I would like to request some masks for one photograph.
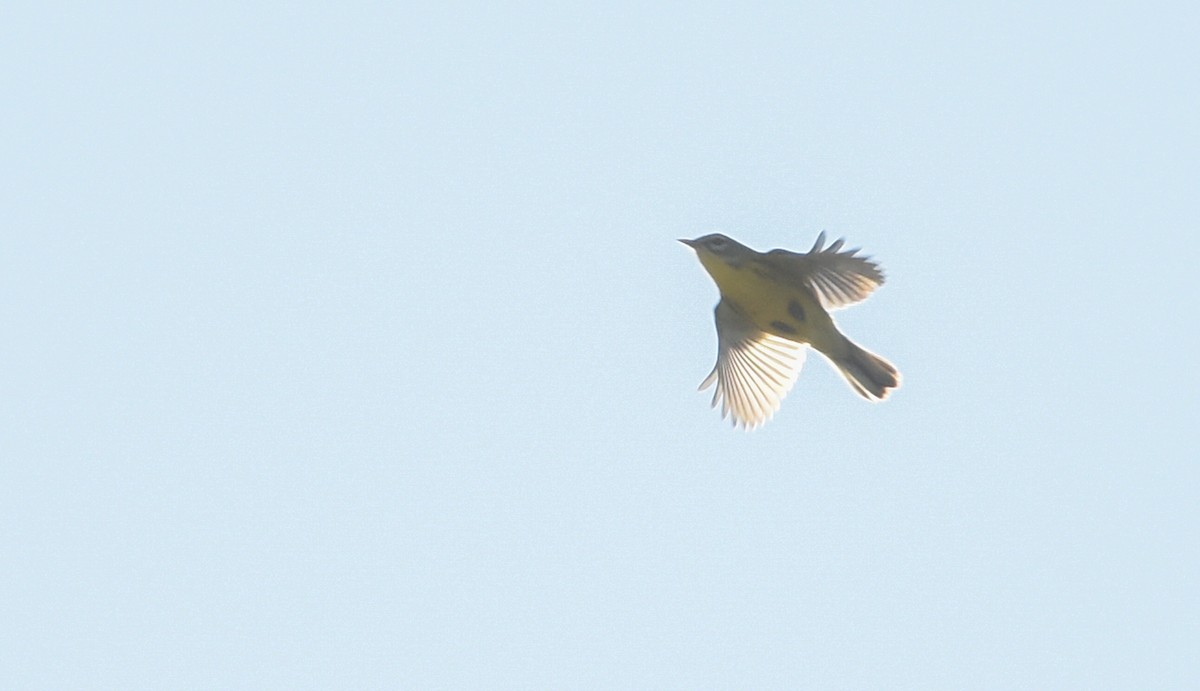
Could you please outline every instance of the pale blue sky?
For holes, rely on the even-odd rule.
[[[1196,269],[1200,167],[1197,17],[1184,3],[980,7],[962,3],[870,4],[444,5],[435,11],[388,3],[16,3],[0,11],[2,189],[0,389],[0,686],[7,688],[1178,688],[1194,684],[1200,635]],[[866,404],[815,355],[774,421],[753,434],[731,429],[695,389],[715,358],[714,287],[680,238],[721,231],[755,248],[806,249],[821,229],[880,260],[890,281],[867,302],[838,314],[847,333],[900,366],[905,384],[886,404]]]

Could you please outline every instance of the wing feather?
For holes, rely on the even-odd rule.
[[[789,274],[813,288],[827,309],[841,308],[864,300],[877,288],[884,283],[885,277],[879,266],[868,257],[858,256],[859,248],[843,250],[844,239],[839,239],[829,246],[823,248],[826,234],[822,231],[808,253],[796,253],[784,250],[772,250],[766,254],[788,269]]]
[[[778,409],[799,375],[806,353],[806,346],[760,331],[730,303],[723,299],[716,308],[715,315],[718,334],[718,359],[712,371],[700,386],[701,391],[716,383],[711,406],[721,405],[722,418],[731,417],[733,424],[751,429],[768,421]]]

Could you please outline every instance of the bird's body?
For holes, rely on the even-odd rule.
[[[870,400],[882,400],[900,383],[899,373],[890,363],[854,344],[839,331],[828,310],[863,300],[884,281],[882,271],[866,258],[856,256],[857,250],[841,251],[841,239],[823,250],[824,233],[808,253],[800,254],[782,250],[759,253],[718,233],[683,242],[692,247],[722,293],[716,312],[719,348],[717,364],[701,388],[717,383],[713,404],[722,403],[723,414],[732,414],[734,423],[754,428],[771,417],[797,377],[804,358],[804,346],[812,346],[835,364],[857,392]]]
[[[754,257],[735,265],[711,254],[706,254],[700,260],[721,290],[722,299],[757,326],[767,332],[783,338],[812,345],[823,352],[837,348],[836,339],[822,338],[837,332],[829,314],[822,306],[811,288],[761,259]]]

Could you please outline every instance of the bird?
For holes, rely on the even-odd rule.
[[[729,417],[734,427],[753,429],[771,420],[797,379],[809,346],[825,356],[840,372],[855,392],[870,401],[882,401],[902,383],[899,370],[884,358],[857,345],[841,333],[829,312],[864,300],[886,280],[879,265],[855,249],[843,250],[844,238],[824,247],[826,236],[823,230],[808,253],[798,253],[781,249],[758,252],[720,233],[679,241],[692,248],[720,291],[720,299],[714,311],[719,346],[716,364],[700,386],[702,391],[715,384],[711,407],[721,406],[722,419]]]

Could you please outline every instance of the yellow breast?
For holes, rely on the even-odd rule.
[[[754,261],[747,261],[735,266],[715,256],[700,256],[703,265],[717,285],[724,299],[730,301],[759,329],[797,342],[823,344],[827,335],[835,333],[830,316],[820,304],[810,289],[802,285],[795,285],[773,275],[769,268]]]

